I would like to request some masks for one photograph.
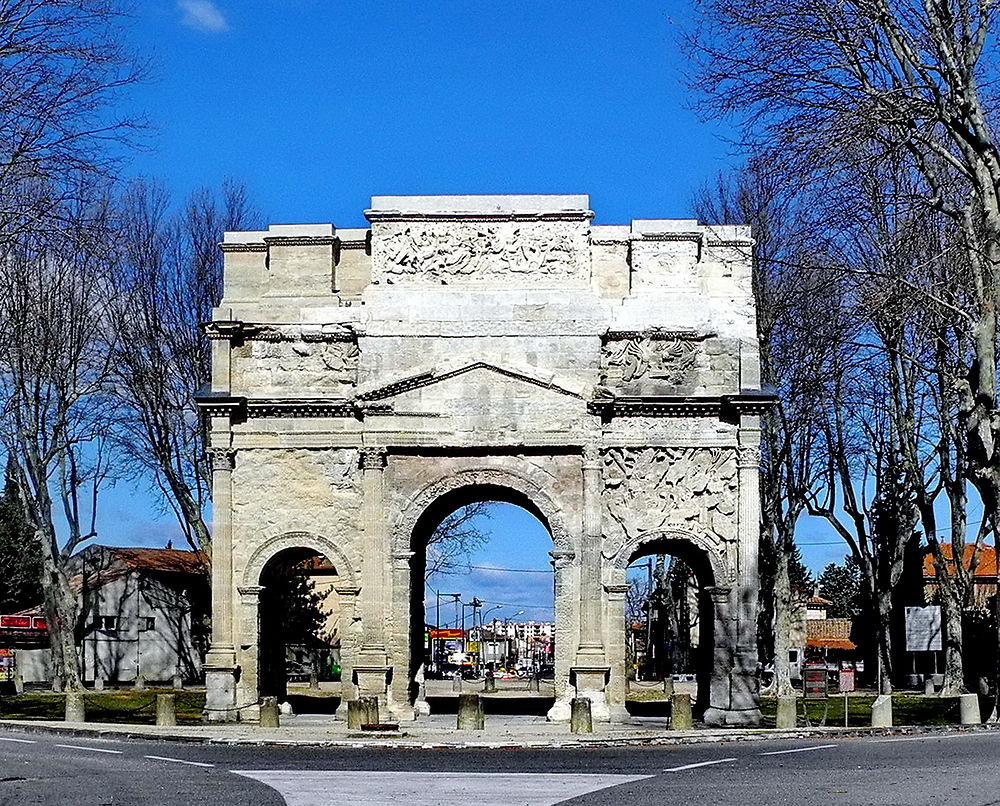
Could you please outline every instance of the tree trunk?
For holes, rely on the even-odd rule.
[[[878,614],[877,623],[878,669],[877,691],[881,694],[891,694],[893,689],[892,684],[892,643],[890,627],[891,623],[892,601],[891,591],[889,592],[880,592],[876,593]]]
[[[775,688],[777,696],[786,696],[794,693],[791,681],[789,661],[789,655],[791,648],[792,606],[792,595],[788,563],[789,551],[785,540],[780,540],[775,563],[774,594],[774,646]]]
[[[953,590],[948,590],[939,584],[944,630],[944,680],[942,690],[942,695],[955,696],[966,692],[963,659],[963,627],[962,623],[963,609]],[[954,587],[953,581],[948,587]]]
[[[64,572],[53,553],[51,535],[44,534],[44,530],[37,530],[36,534],[42,547],[42,583],[44,604],[52,658],[52,690],[78,691],[83,689],[80,666],[75,634],[79,608],[78,596],[71,588]]]

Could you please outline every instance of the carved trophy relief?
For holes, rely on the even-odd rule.
[[[610,448],[605,451],[603,459],[603,502],[607,514],[604,556],[614,557],[627,541],[643,533],[672,527],[715,536],[721,542],[732,542],[737,536],[738,479],[735,452],[729,448]]]
[[[609,340],[602,349],[601,364],[601,384],[610,387],[641,381],[649,381],[676,385],[688,382],[695,368],[698,353],[697,342],[689,338],[674,337],[670,338],[654,338],[647,336],[638,335],[622,339]]]
[[[576,271],[579,249],[571,231],[549,228],[543,230],[512,225],[473,224],[436,228],[429,224],[412,224],[381,239],[381,270],[389,283],[395,277],[441,283],[454,278],[488,279],[513,273],[558,276],[570,275]]]

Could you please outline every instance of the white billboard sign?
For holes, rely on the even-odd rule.
[[[912,652],[938,651],[942,649],[942,625],[941,608],[936,605],[926,607],[905,607],[905,620],[906,650]]]

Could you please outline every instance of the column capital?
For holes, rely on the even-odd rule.
[[[385,468],[387,464],[387,448],[379,446],[369,446],[360,449],[360,465],[363,470],[381,470]]]
[[[572,551],[554,551],[549,553],[553,560],[554,564],[558,567],[565,566],[575,559],[576,553]]]
[[[581,450],[583,469],[599,469],[601,465],[601,447],[595,443],[588,443],[583,445]]]
[[[242,596],[251,597],[259,597],[265,586],[255,585],[250,586],[237,586],[237,590]]]
[[[761,461],[761,451],[759,445],[742,445],[737,447],[737,464],[739,468],[759,468]]]
[[[706,588],[705,590],[714,603],[727,603],[732,589],[728,587],[716,586]]]
[[[237,451],[233,448],[211,447],[207,451],[213,471],[232,471],[235,467],[236,457]]]

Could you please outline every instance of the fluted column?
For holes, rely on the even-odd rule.
[[[387,454],[384,448],[362,448],[360,460],[362,472],[362,521],[364,536],[364,551],[361,578],[361,595],[363,606],[363,640],[360,655],[363,664],[384,666],[386,662],[386,614],[391,560],[384,515],[384,474],[387,463]]]
[[[580,555],[581,568],[580,583],[580,644],[577,661],[581,665],[603,665],[605,661],[602,624],[602,603],[603,588],[601,574],[602,515],[601,510],[601,468],[599,450],[594,446],[586,446],[583,451],[582,464],[583,508],[583,530]]]
[[[212,631],[210,647],[204,663],[206,679],[206,714],[209,719],[223,720],[233,716],[226,710],[235,706],[235,678],[236,658],[233,631],[233,604],[235,592],[233,579],[232,488],[232,473],[235,466],[236,452],[229,448],[210,448],[209,453],[212,464],[212,536],[211,559],[212,595]]]

